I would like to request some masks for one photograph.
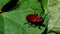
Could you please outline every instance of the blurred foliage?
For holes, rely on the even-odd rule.
[[[1,18],[0,18],[1,22],[0,23],[2,23],[0,28],[2,28],[0,29],[1,32],[4,32],[4,34],[41,34],[45,30],[45,27],[41,27],[42,29],[39,29],[38,26],[34,28],[34,27],[27,27],[30,26],[29,24],[24,24],[24,23],[29,23],[26,21],[26,17],[28,14],[34,14],[35,11],[38,14],[39,17],[42,10],[41,10],[41,4],[38,2],[38,0],[19,0],[19,2],[17,3],[17,5],[15,6],[15,8],[13,8],[12,10],[9,10],[9,12],[5,12],[1,14],[0,15],[2,15],[0,16]],[[2,8],[7,3],[9,2],[9,0],[2,0],[0,1],[0,8],[2,9]],[[47,0],[43,0],[42,4],[43,2],[44,8],[46,10],[45,12],[47,12]],[[45,20],[44,20],[44,24],[47,24],[48,23],[48,17],[45,18]],[[4,31],[1,30],[3,28]],[[0,33],[0,34],[2,34],[2,33]],[[5,25],[3,26],[3,25]],[[2,17],[1,16],[2,16]]]

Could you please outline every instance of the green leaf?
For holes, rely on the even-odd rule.
[[[43,7],[46,11],[47,10],[48,2],[48,0],[42,0]]]
[[[59,33],[60,34],[60,0],[49,0],[49,2],[48,7],[49,5],[48,10],[50,12],[49,15],[51,15],[49,21],[48,28],[48,32],[54,34],[52,33],[58,34]]]
[[[4,16],[0,15],[0,34],[4,34],[4,24],[3,17]]]
[[[16,8],[12,8],[14,9],[9,11],[10,12],[5,12],[1,14],[3,17],[2,23],[4,23],[4,27],[5,31],[4,29],[4,34],[41,34],[43,31],[44,33],[45,27],[40,27],[43,29],[39,29],[38,26],[34,28],[35,27],[28,27],[31,25],[27,24],[23,24],[25,23],[29,23],[26,21],[26,16],[29,14],[34,14],[35,11],[38,15],[39,16],[40,16],[41,8],[41,7],[40,3],[36,0],[19,0],[19,1],[15,7]],[[45,21],[43,22],[46,24],[49,22]],[[44,19],[47,20],[49,18]],[[1,20],[1,19],[0,18],[0,20]],[[3,26],[3,25],[2,24],[2,26]]]
[[[0,0],[0,8],[1,10],[3,6],[11,0]]]

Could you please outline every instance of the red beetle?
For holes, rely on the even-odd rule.
[[[26,21],[27,19],[28,23],[31,23],[31,27],[34,23],[35,26],[39,26],[40,29],[40,26],[44,26],[45,28],[45,25],[43,23],[44,20],[42,19],[38,16],[34,14],[30,14],[26,17]]]
[[[42,22],[42,18],[41,20],[39,16],[33,14],[29,14],[26,18],[26,20],[33,23],[38,22],[36,23]]]

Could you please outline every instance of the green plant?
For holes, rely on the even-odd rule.
[[[44,33],[44,31],[46,27],[40,27],[43,29],[39,30],[41,29],[38,29],[38,27],[34,28],[32,27],[28,27],[29,25],[28,24],[24,25],[24,23],[27,23],[26,19],[25,19],[28,14],[34,14],[35,11],[38,15],[38,16],[42,16],[40,15],[42,10],[41,9],[41,4],[37,1],[39,0],[19,0],[19,1],[15,7],[7,12],[1,13],[0,16],[0,24],[1,22],[0,27],[1,25],[0,30],[0,34],[4,34],[2,33],[7,34],[41,34],[43,31]],[[47,1],[49,0],[43,0],[42,3],[44,7],[43,7],[45,11],[46,14],[47,10],[46,12],[47,8]],[[1,0],[0,2],[1,2],[0,4],[1,10],[2,8],[5,4],[9,2],[9,0],[3,0],[5,1]],[[44,20],[44,24],[46,24],[47,26],[48,22],[48,16],[46,16]],[[4,2],[2,2],[2,1],[3,1]],[[2,6],[2,4],[3,4],[3,5]]]

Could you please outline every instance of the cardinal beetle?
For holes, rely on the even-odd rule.
[[[26,19],[28,22],[29,24],[30,22],[32,27],[34,25],[39,27],[40,30],[40,26],[46,27],[45,26],[43,23],[44,20],[42,19],[38,16],[34,14],[30,14],[28,15],[27,15]]]

